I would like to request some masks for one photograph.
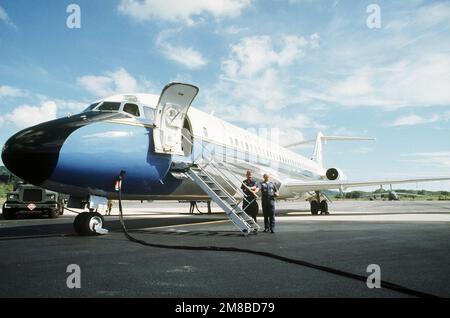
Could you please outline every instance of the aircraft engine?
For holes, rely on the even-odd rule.
[[[340,169],[336,168],[331,168],[326,171],[326,175],[327,179],[331,181],[338,180],[345,180],[346,178],[344,174]]]

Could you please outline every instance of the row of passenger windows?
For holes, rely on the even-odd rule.
[[[289,159],[288,157],[281,155],[276,154],[270,151],[264,149],[258,146],[247,143],[249,142],[244,142],[240,139],[240,143],[237,138],[234,138],[234,140],[231,136],[229,140],[231,146],[239,147],[243,149],[248,152],[255,153],[259,154],[257,155],[262,155],[279,161],[282,162],[300,166],[300,162],[296,160]],[[208,131],[206,127],[203,127],[203,133],[204,137],[208,138]]]

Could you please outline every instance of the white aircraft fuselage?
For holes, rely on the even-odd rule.
[[[8,140],[2,151],[2,159],[6,167],[15,175],[31,183],[47,189],[81,198],[86,198],[93,195],[116,200],[115,181],[120,171],[125,171],[126,175],[122,190],[122,199],[135,200],[204,200],[209,198],[191,179],[178,177],[173,171],[173,165],[181,162],[189,164],[213,160],[218,161],[237,178],[243,180],[247,170],[251,170],[256,180],[261,180],[263,172],[269,174],[280,190],[280,198],[286,199],[302,197],[307,193],[329,189],[341,189],[345,187],[373,185],[385,183],[398,183],[439,180],[448,178],[385,180],[378,180],[367,182],[347,182],[339,170],[332,168],[328,170],[322,166],[321,153],[321,139],[316,144],[316,155],[314,159],[309,159],[280,145],[190,106],[198,91],[194,85],[173,83],[166,86],[160,96],[145,94],[127,94],[117,95],[97,101],[79,114],[50,121],[20,131]]]

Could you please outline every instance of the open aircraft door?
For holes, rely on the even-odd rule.
[[[189,84],[175,83],[171,83],[166,86],[161,93],[155,114],[155,127],[153,131],[154,144],[156,153],[173,154],[183,155],[184,153],[182,147],[182,130],[187,112],[192,102],[196,96],[199,90],[198,87]]]

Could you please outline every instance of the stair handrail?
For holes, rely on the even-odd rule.
[[[211,153],[211,151],[205,147],[204,143],[200,143],[201,147],[209,154],[208,158],[210,158],[204,165],[205,167],[211,164],[215,171],[219,173],[224,181],[232,188],[237,187],[233,182],[229,180],[229,177],[225,175],[221,169],[214,164],[215,159],[215,155]],[[226,171],[238,181],[240,187],[236,188],[239,191],[243,198],[243,200],[239,200],[239,202],[246,201],[250,206],[253,202],[257,200],[257,195],[254,196],[253,200],[249,201],[244,197],[246,197],[245,193],[241,188],[242,185],[252,192],[251,188],[244,184],[227,166],[222,163],[218,162]],[[193,141],[192,141],[183,134],[182,136],[186,141],[190,143],[193,150],[194,148],[195,137],[190,131],[186,130],[183,132],[189,134]],[[195,158],[193,162],[198,164],[197,159],[204,156],[204,151]],[[224,190],[231,196],[225,189]],[[214,179],[211,175],[209,176]]]

